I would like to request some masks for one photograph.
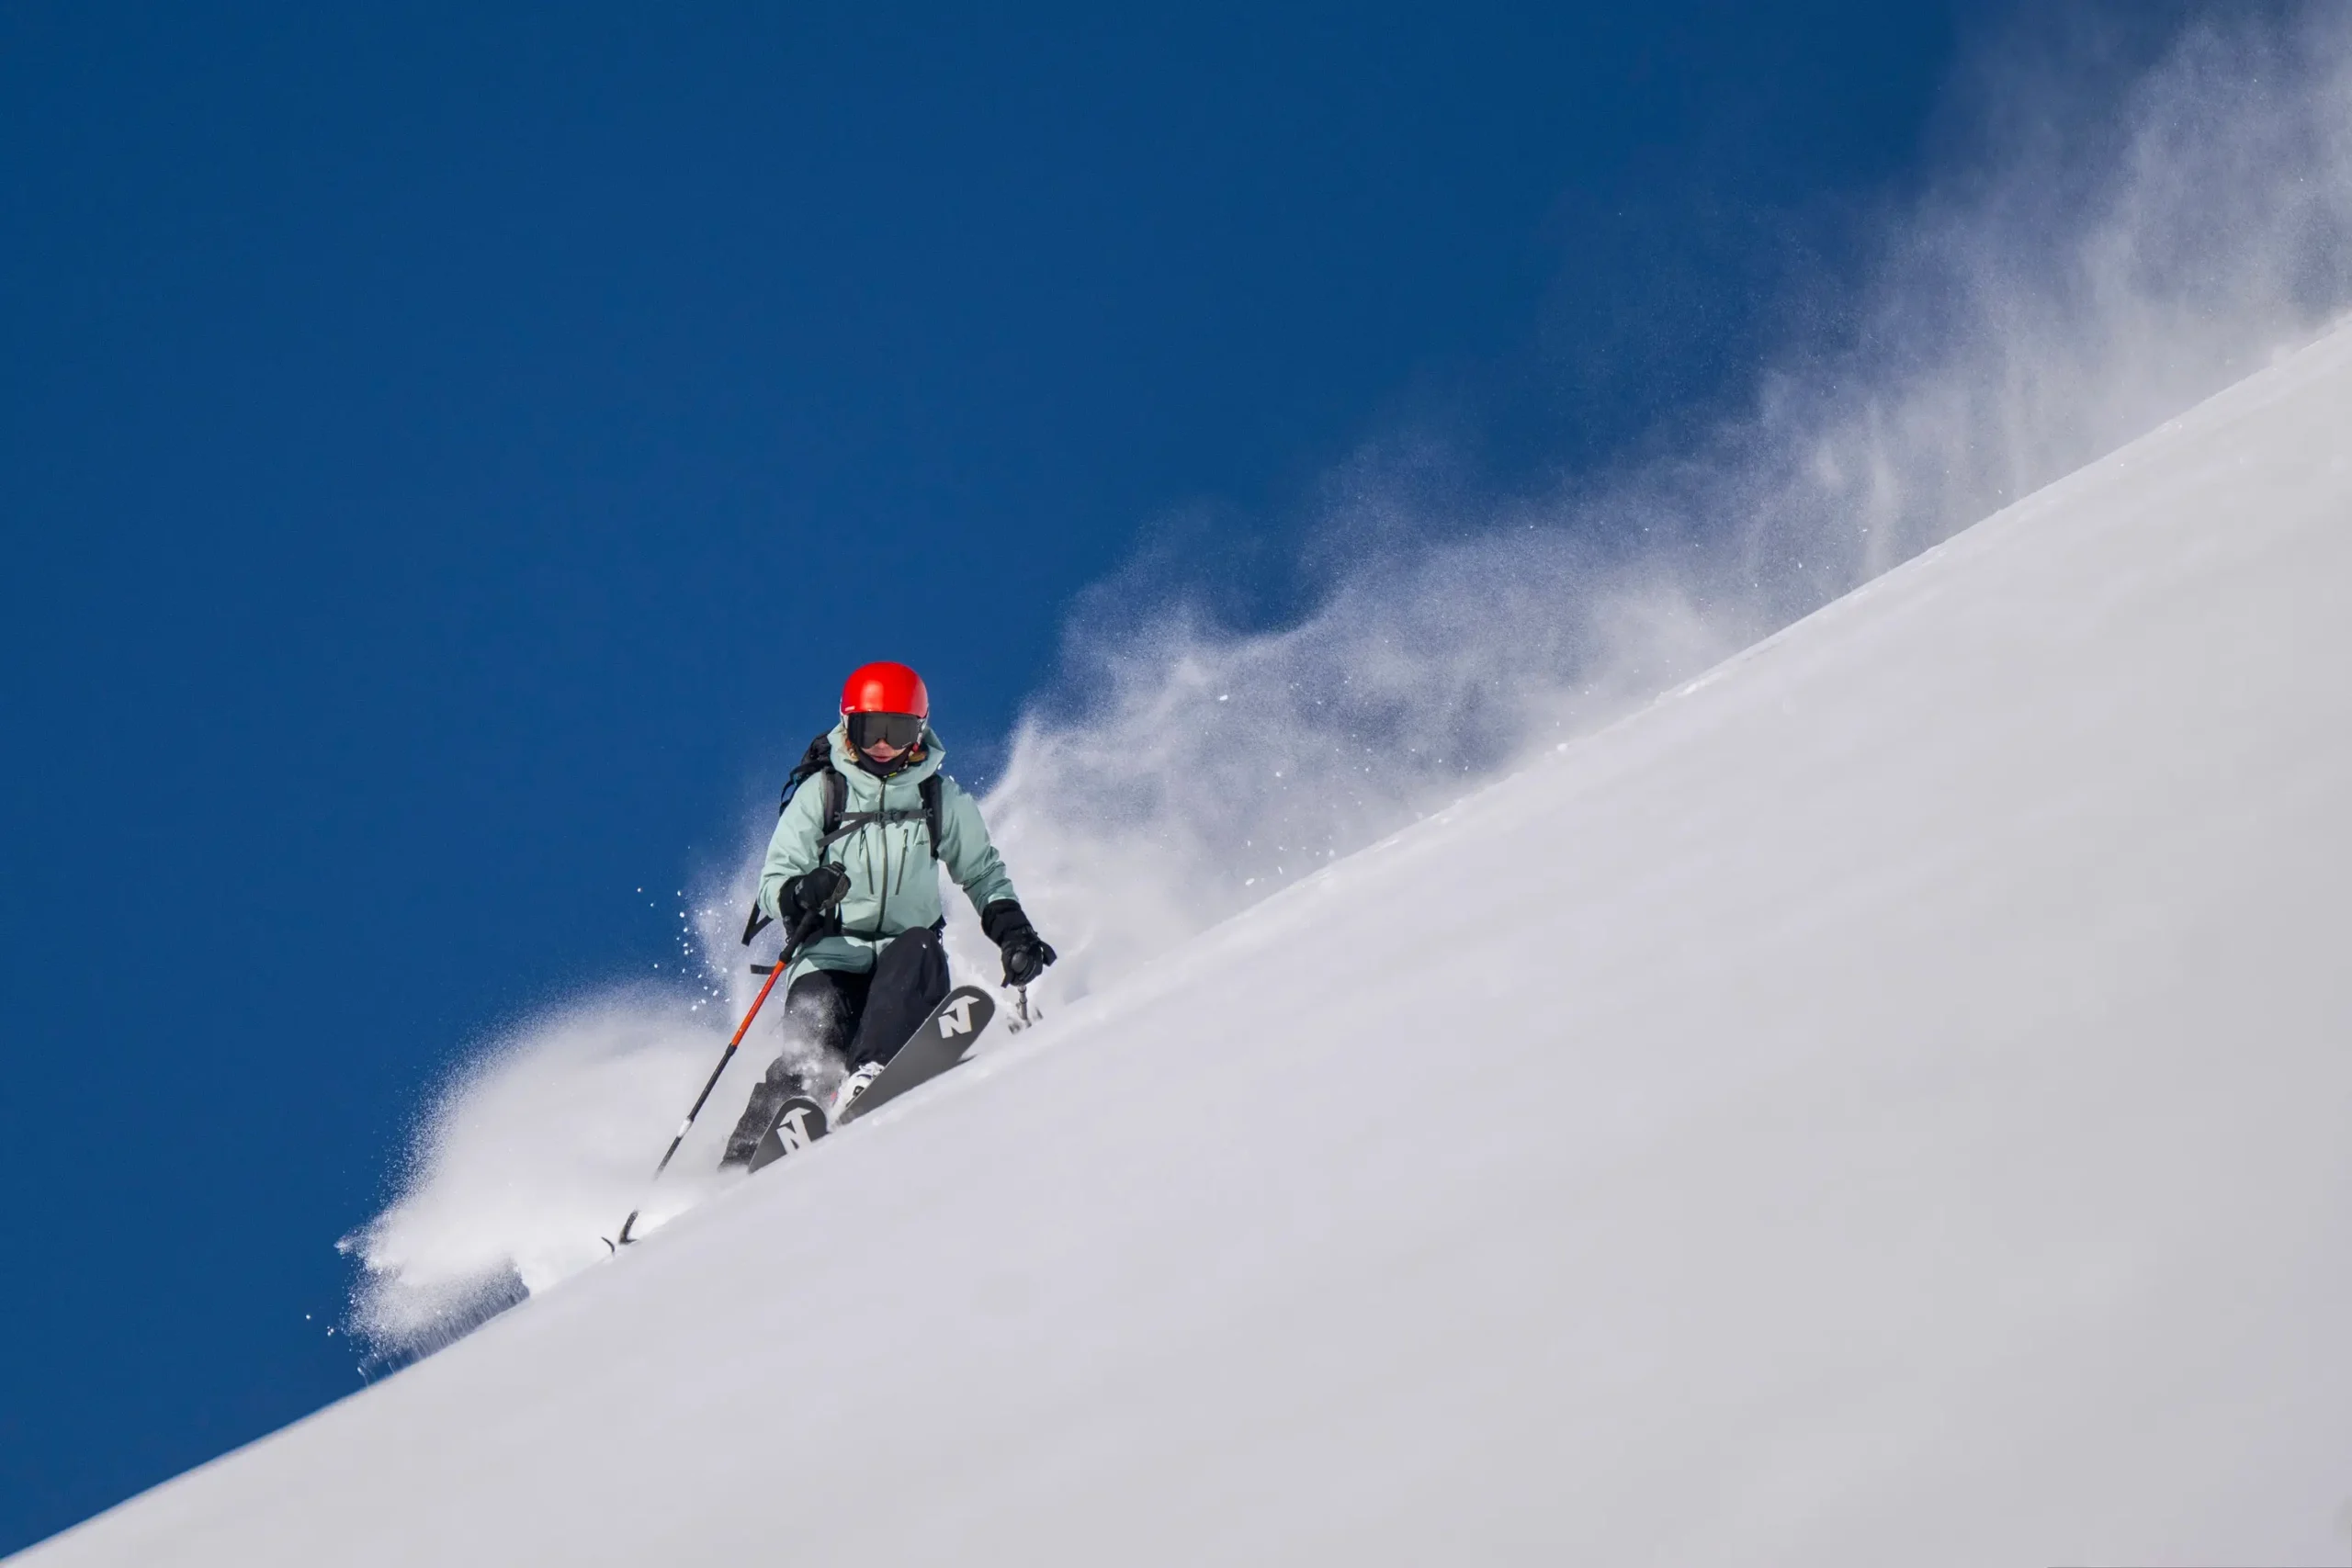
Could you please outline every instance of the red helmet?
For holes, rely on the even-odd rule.
[[[888,661],[865,664],[853,672],[843,686],[841,711],[844,714],[880,713],[910,715],[927,719],[929,708],[928,690],[921,677],[907,665]]]

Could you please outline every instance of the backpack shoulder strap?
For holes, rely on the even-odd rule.
[[[845,810],[846,794],[846,778],[828,761],[821,776],[821,786],[824,791],[824,805],[820,835],[820,843],[832,838],[839,832]]]
[[[933,859],[944,863],[943,810],[944,776],[935,772],[918,784]]]

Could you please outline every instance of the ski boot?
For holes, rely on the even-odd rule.
[[[855,1067],[837,1087],[828,1111],[828,1120],[831,1125],[839,1127],[854,1103],[884,1070],[886,1064],[878,1061],[869,1061]]]

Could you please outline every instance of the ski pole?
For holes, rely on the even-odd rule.
[[[686,1115],[652,1176],[655,1181],[663,1174],[748,1032],[779,977],[786,972],[795,953],[824,919],[824,911],[812,911],[792,932],[772,969]],[[613,1249],[631,1242],[631,1231],[642,1210],[633,1209],[619,1230],[617,1244],[609,1240],[606,1245]]]

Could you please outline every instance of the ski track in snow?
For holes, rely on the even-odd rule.
[[[2352,788],[2352,332],[2340,332],[1780,634],[1670,697],[1254,907],[776,1171],[731,1189],[423,1364],[31,1551],[28,1565],[715,1562],[1954,1563],[2343,1561],[2352,1459],[2352,968],[2342,961]]]

